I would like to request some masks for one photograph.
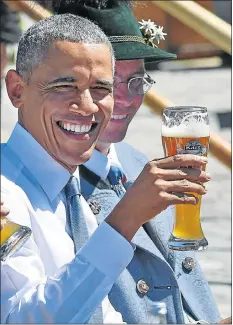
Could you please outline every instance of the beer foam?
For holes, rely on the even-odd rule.
[[[189,138],[196,137],[208,137],[209,135],[209,125],[208,125],[204,123],[197,122],[195,123],[185,124],[181,124],[177,126],[169,127],[162,125],[162,136],[169,137]]]

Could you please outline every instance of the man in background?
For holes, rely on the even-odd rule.
[[[107,127],[103,132],[98,141],[92,157],[80,168],[81,176],[81,190],[96,217],[98,223],[102,222],[124,195],[125,191],[138,176],[148,160],[142,153],[125,143],[121,142],[125,136],[129,125],[142,103],[144,97],[154,83],[151,77],[145,72],[144,60],[157,61],[174,59],[175,55],[166,52],[159,49],[159,42],[165,38],[166,34],[162,27],[150,22],[137,23],[132,13],[130,1],[86,0],[65,0],[63,1],[54,1],[54,10],[58,13],[70,12],[88,18],[98,24],[108,36],[114,48],[116,59],[116,65],[114,81],[114,105],[113,114]],[[220,317],[207,282],[204,278],[194,252],[176,252],[168,250],[167,243],[173,224],[173,210],[169,208],[141,227],[132,241],[136,244],[136,248],[133,260],[115,283],[109,295],[112,305],[120,312],[127,323],[141,323],[156,322],[155,305],[157,301],[165,301],[168,309],[167,318],[168,323],[187,323],[202,320],[209,322],[218,322]],[[174,296],[171,289],[173,285],[169,285],[170,280],[178,289],[178,295]],[[146,124],[140,126],[146,129]]]

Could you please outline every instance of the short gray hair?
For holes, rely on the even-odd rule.
[[[49,48],[53,42],[59,41],[59,40],[77,43],[81,42],[87,44],[106,44],[109,48],[112,56],[113,70],[114,72],[115,60],[112,45],[100,27],[87,19],[73,14],[63,14],[59,15],[54,15],[38,22],[31,26],[21,37],[19,42],[16,63],[16,70],[25,80],[29,80],[29,77],[33,70],[38,67],[41,62],[46,59]]]

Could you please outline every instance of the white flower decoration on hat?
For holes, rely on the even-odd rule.
[[[159,26],[153,33],[152,36],[154,40],[154,37],[157,41],[159,45],[160,40],[165,40],[164,34],[165,35],[167,35],[167,33],[164,33],[163,30],[163,26]]]
[[[155,32],[156,28],[156,26],[154,22],[153,22],[149,19],[150,20],[146,21],[142,19],[142,21],[138,23],[142,26],[139,28],[143,30],[147,33],[153,34]]]
[[[156,38],[158,45],[161,40],[165,40],[165,38],[164,36],[168,34],[166,33],[164,33],[163,30],[163,26],[158,26],[157,28],[157,25],[149,19],[148,21],[143,20],[138,23],[141,25],[139,28],[141,31],[143,35],[144,39],[146,43],[147,44],[153,47],[157,47],[157,46],[154,42],[154,38],[155,40]]]

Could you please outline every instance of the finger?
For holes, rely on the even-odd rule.
[[[199,169],[206,165],[208,161],[209,160],[205,157],[196,155],[186,154],[182,154],[184,155],[175,155],[156,160],[156,159],[152,161],[158,168],[168,168],[187,167],[191,166],[198,169]]]
[[[187,192],[192,192],[196,193],[200,195],[204,195],[207,193],[207,189],[202,185],[198,183],[189,181],[184,179],[185,180],[173,181],[165,181],[166,184],[164,186],[163,190],[164,190],[171,193],[172,192],[178,192],[182,193]]]
[[[232,324],[232,317],[228,317],[228,318],[222,320],[217,324]]]
[[[169,203],[169,205],[184,204],[186,204],[197,205],[199,201],[197,197],[195,197],[195,195],[187,193],[165,193],[164,195]]]
[[[1,211],[0,209],[1,217],[3,216],[7,216],[9,214],[10,210],[6,207],[1,205]]]
[[[210,181],[211,177],[210,174],[207,173],[199,169],[193,168],[177,168],[175,169],[160,169],[156,171],[159,179],[160,178],[169,181],[186,179],[192,181],[203,183]]]

